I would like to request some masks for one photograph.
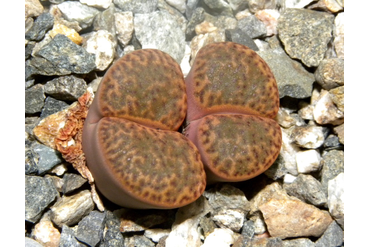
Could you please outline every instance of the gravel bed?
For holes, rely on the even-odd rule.
[[[110,246],[155,246],[159,247],[186,246],[285,246],[344,246],[344,5],[343,0],[186,0],[82,0],[76,1],[54,0],[25,0],[25,233],[26,246]],[[276,119],[281,127],[283,142],[279,157],[265,173],[247,181],[235,183],[220,183],[209,186],[198,200],[182,208],[167,210],[138,210],[119,207],[101,196],[105,211],[97,205],[90,183],[63,158],[61,153],[36,138],[33,130],[43,119],[70,108],[89,89],[95,92],[105,72],[119,58],[132,51],[147,48],[155,48],[166,52],[180,64],[184,77],[188,74],[197,51],[208,43],[231,41],[248,46],[266,61],[276,78],[280,97],[280,109]]]

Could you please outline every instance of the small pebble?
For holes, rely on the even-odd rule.
[[[215,213],[212,218],[218,226],[222,228],[226,228],[230,229],[235,232],[239,232],[243,225],[244,220],[246,216],[246,212],[242,210],[232,209],[222,209]]]
[[[344,12],[342,12],[337,15],[334,22],[335,27],[334,30],[334,45],[336,53],[338,58],[340,58],[344,59]]]
[[[344,84],[344,59],[336,58],[331,58],[329,59],[323,59],[320,63],[314,74],[316,80],[324,89],[329,90],[337,87]]]
[[[69,21],[76,21],[78,22],[82,29],[89,27],[92,23],[94,19],[94,18],[99,12],[96,8],[90,7],[78,1],[66,1],[59,4],[58,5],[59,10],[62,12],[64,17]]]
[[[144,235],[145,236],[153,241],[153,242],[158,243],[161,238],[165,236],[168,236],[171,231],[170,229],[162,229],[157,228],[153,229],[149,229],[145,230]]]
[[[301,126],[295,127],[292,133],[292,137],[293,137],[295,143],[299,146],[304,148],[315,149],[321,146],[324,142],[328,132],[328,128],[319,126],[311,125],[307,125],[309,126]]]
[[[338,150],[330,150],[322,156],[321,163],[322,168],[321,173],[321,183],[324,187],[324,191],[327,195],[328,191],[328,182],[332,179],[333,179],[340,174],[344,172],[344,151]]]
[[[81,186],[87,182],[87,179],[86,179],[79,175],[71,173],[68,173],[63,176],[63,186],[62,190],[63,194],[69,193],[81,187]]]
[[[76,234],[76,238],[80,241],[89,245],[90,246],[95,246],[99,243],[101,238],[103,237],[103,233],[105,221],[105,213],[101,213],[96,211],[92,211],[92,212],[81,220],[78,224],[78,226]]]
[[[45,93],[49,95],[50,95],[56,99],[68,101],[76,101],[80,96],[84,94],[87,88],[87,85],[84,79],[79,78],[75,76],[71,75],[72,76],[64,76],[58,77],[52,80],[47,82],[45,85]]]
[[[338,108],[334,103],[330,95],[329,91],[323,90],[322,90],[320,94],[319,98],[314,108],[313,113],[314,119],[318,124],[322,125],[326,124],[339,125],[343,123],[344,121],[344,113],[338,109]]]
[[[342,172],[334,178],[328,181],[328,203],[329,211],[330,213],[340,226],[344,229],[344,173]]]
[[[221,247],[228,247],[232,245],[236,240],[239,236],[239,234],[237,234],[229,229],[216,228],[205,240],[203,245],[201,246],[206,247],[212,247],[216,246]]]
[[[118,13],[114,13],[114,20],[117,38],[119,43],[123,46],[129,45],[128,44],[132,38],[133,33],[134,29],[134,24],[133,19],[134,21],[133,13],[131,12],[116,12]]]
[[[32,26],[27,32],[25,35],[25,39],[31,40],[40,41],[44,36],[46,32],[52,28],[54,23],[54,19],[52,15],[46,12],[37,17]]]
[[[45,100],[44,87],[42,84],[38,84],[28,89],[26,89],[25,94],[25,113],[27,114],[31,114],[41,112],[42,108],[43,108],[45,103],[44,100]]]
[[[69,105],[63,101],[57,100],[49,96],[47,96],[45,101],[44,106],[41,112],[40,119],[42,119],[48,116],[64,109],[68,107]]]
[[[316,150],[304,150],[306,151],[301,151],[296,154],[297,168],[298,172],[301,173],[308,173],[312,172],[317,171],[321,168],[320,163],[320,153]]]
[[[158,4],[158,0],[146,1],[148,0],[113,0],[114,4],[120,9],[124,11],[130,11],[134,13],[135,14],[141,14],[154,12],[157,8]]]
[[[255,16],[253,15],[251,15],[239,20],[237,26],[240,29],[244,32],[250,37],[254,39],[255,38],[266,36],[267,32],[266,25]]]
[[[283,242],[283,246],[281,247],[298,247],[296,246],[303,247],[316,247],[315,243],[310,240],[311,239],[305,238],[299,238],[295,239],[289,240],[284,240]]]
[[[80,2],[89,6],[93,7],[106,9],[112,4],[112,0],[80,0]]]
[[[336,222],[337,221],[333,221],[328,227],[322,236],[315,242],[315,246],[318,247],[338,246],[343,246],[344,242],[344,233],[342,229]]]
[[[61,235],[59,231],[54,227],[52,222],[48,220],[41,220],[40,222],[36,224],[34,230],[33,234],[35,238],[38,242],[43,244],[43,246],[54,247],[58,247],[59,245]]]
[[[64,224],[62,227],[62,231],[61,233],[59,247],[84,247],[87,246],[83,244],[78,241],[75,237],[75,230],[74,230],[66,225]]]

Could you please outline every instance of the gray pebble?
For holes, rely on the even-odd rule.
[[[27,114],[31,114],[41,112],[42,109],[44,105],[45,96],[44,93],[44,86],[40,84],[38,84],[26,90],[25,91],[25,113]]]
[[[63,177],[63,185],[62,190],[63,194],[69,193],[79,188],[84,184],[88,181],[87,180],[81,176],[76,174],[70,173],[66,173]]]
[[[322,156],[321,165],[322,165],[321,176],[321,183],[324,189],[324,191],[327,196],[328,190],[328,181],[334,178],[339,174],[344,171],[344,152],[340,150],[330,150]]]
[[[44,145],[42,144],[36,143],[31,146],[31,150],[34,157],[34,159],[38,169],[38,175],[43,174],[62,162],[64,160],[61,156],[60,152]]]
[[[62,110],[68,107],[69,105],[63,101],[57,100],[53,98],[48,96],[45,101],[44,107],[43,108],[41,112],[40,119],[42,119],[46,117]]]
[[[26,237],[25,238],[25,247],[42,247],[44,246],[40,244],[40,243],[33,239]]]
[[[327,198],[322,186],[320,182],[310,175],[301,174],[290,184],[284,184],[284,188],[290,196],[294,196],[300,199],[305,202],[312,204],[316,206],[323,206],[327,204]]]
[[[135,236],[125,238],[125,246],[141,246],[150,247],[154,247],[155,245],[151,240],[144,236],[137,235],[133,235]]]
[[[78,223],[78,227],[76,235],[76,238],[80,241],[89,245],[90,246],[96,246],[101,240],[103,236],[103,233],[105,221],[105,213],[101,213],[96,211],[92,211],[89,215],[85,217]]]
[[[70,76],[64,76],[58,77],[52,80],[47,82],[44,87],[45,93],[52,96],[53,97],[60,100],[72,101],[76,101],[80,96],[84,94],[87,88],[87,84],[86,84],[85,80],[81,79],[72,75]]]
[[[256,16],[252,15],[250,15],[238,21],[237,27],[240,29],[250,37],[252,38],[256,38],[265,36],[267,32],[265,24],[262,21],[258,20]]]
[[[124,246],[124,239],[122,234],[120,231],[120,219],[110,211],[106,211],[106,218],[105,225],[106,229],[102,243],[101,242],[100,247],[119,247]]]
[[[78,241],[75,237],[75,233],[73,229],[69,228],[67,225],[63,225],[62,227],[62,231],[61,233],[59,247],[82,247],[86,246]]]
[[[331,39],[332,35],[334,15],[322,12],[303,9],[286,9],[279,18],[278,27],[279,38],[284,44],[286,52],[293,58],[299,59],[306,65],[310,67],[319,65],[320,61],[322,60],[327,49],[327,45]]]
[[[26,174],[25,179],[25,220],[34,223],[40,219],[45,208],[53,202],[58,195],[58,193],[51,179],[35,176],[27,176]]]
[[[86,74],[95,69],[95,56],[89,53],[83,48],[78,45],[62,34],[57,34],[52,41],[51,41],[34,54],[36,56],[26,61],[26,79],[31,77],[33,75],[38,74],[51,76],[52,75],[67,75],[72,73],[81,74]]]
[[[34,159],[34,156],[31,150],[26,150],[25,155],[25,173],[26,175],[37,174],[38,172],[38,168],[36,163]]]
[[[323,59],[320,63],[314,74],[317,82],[325,89],[327,90],[335,88],[339,86],[344,85],[344,59],[336,58],[332,58],[328,59]]]
[[[283,247],[298,247],[296,246],[303,247],[315,247],[315,243],[310,240],[311,239],[305,238],[297,238],[299,239],[285,240],[283,242]]]
[[[142,46],[142,48],[155,48],[167,53],[171,56],[180,64],[185,52],[185,35],[181,28],[176,21],[175,17],[171,15],[166,11],[157,11],[152,13],[144,14],[136,14],[134,18],[135,34],[136,37]]]
[[[225,30],[226,40],[229,41],[230,41],[244,45],[250,48],[255,51],[257,51],[259,50],[257,46],[254,42],[252,38],[248,36],[248,34],[241,29],[240,28],[237,28],[233,29],[229,29]]]
[[[203,8],[199,7],[197,8],[196,8],[191,17],[187,25],[185,33],[186,37],[186,40],[189,41],[196,35],[195,30],[196,25],[197,25],[203,22],[205,18],[205,12]]]
[[[136,14],[150,13],[156,10],[158,4],[158,0],[149,0],[151,1],[143,0],[113,0],[113,3],[119,8],[124,11],[130,11]]]
[[[316,241],[315,246],[317,247],[342,246],[344,241],[344,233],[342,229],[337,223],[336,221],[333,221],[329,226],[322,236]]]
[[[40,41],[45,35],[46,31],[50,30],[53,27],[54,23],[54,18],[50,13],[46,12],[37,17],[32,26],[28,31],[25,36],[26,39],[31,40]]]
[[[284,50],[278,49],[273,50],[259,51],[257,53],[264,59],[272,71],[276,79],[279,91],[279,97],[282,98],[285,96],[288,96],[294,98],[307,98],[311,96],[313,83],[315,80],[314,75],[308,72],[299,62],[295,61],[285,54]]]

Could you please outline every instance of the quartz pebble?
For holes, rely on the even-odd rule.
[[[334,30],[334,45],[336,53],[338,58],[340,58],[344,59],[344,12],[342,12],[337,15],[334,22],[335,27]]]
[[[330,213],[340,226],[344,229],[344,174],[343,172],[339,174],[334,178],[328,181],[328,203],[329,211]]]
[[[229,229],[216,228],[210,235],[206,238],[202,247],[211,247],[215,246],[222,247],[228,247],[233,244],[239,235]]]
[[[320,163],[320,153],[316,150],[304,150],[306,151],[301,151],[296,154],[297,168],[298,172],[301,173],[308,173],[312,172],[317,171],[321,168]]]
[[[89,27],[92,23],[94,18],[99,12],[96,8],[90,7],[78,1],[66,1],[59,4],[58,5],[59,10],[62,12],[64,17],[69,21],[77,21],[81,27],[83,29]]]
[[[277,28],[278,18],[280,17],[280,13],[277,10],[273,9],[263,9],[265,10],[260,10],[255,13],[256,18],[263,22],[266,28],[266,36],[270,36],[278,34],[277,33]]]
[[[101,30],[92,33],[90,37],[86,41],[85,48],[87,52],[91,54],[95,54],[95,61],[96,69],[100,71],[105,71],[112,62],[115,56],[115,52],[116,42],[112,34],[105,30]]]
[[[197,230],[197,227],[202,217],[210,212],[211,208],[205,198],[202,196],[194,202],[190,204],[179,209],[176,214],[176,220],[172,226],[171,231],[166,241],[166,247],[196,246],[200,246],[201,241],[200,238],[200,234]]]
[[[314,149],[320,147],[324,142],[328,132],[328,128],[319,126],[312,125],[309,125],[305,126],[301,126],[295,127],[292,133],[292,137],[293,137],[295,143],[301,147],[305,148]]]
[[[111,5],[112,1],[113,0],[80,0],[80,2],[89,6],[98,8],[102,8],[106,9],[107,8]]]
[[[36,224],[34,230],[33,234],[36,240],[40,243],[41,243],[45,246],[52,247],[58,247],[59,245],[61,233],[54,227],[52,222],[48,220],[41,220],[40,222]]]
[[[133,19],[134,21],[133,13],[131,12],[116,12],[118,13],[114,13],[114,20],[117,38],[118,42],[123,46],[129,45],[128,44],[132,37],[134,29],[134,24]]]
[[[222,228],[226,228],[230,229],[235,232],[239,232],[243,225],[244,219],[246,215],[245,211],[241,210],[233,209],[222,209],[215,213],[212,219],[214,220],[216,224],[220,226]]]
[[[319,98],[313,110],[313,113],[314,119],[318,124],[322,125],[326,124],[339,125],[343,123],[344,121],[344,113],[338,109],[338,108],[334,103],[332,98],[330,95],[329,91],[325,90],[321,90]]]

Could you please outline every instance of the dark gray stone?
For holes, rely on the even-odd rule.
[[[62,110],[68,107],[69,105],[63,101],[57,100],[51,97],[47,97],[43,108],[41,112],[40,119],[42,119],[46,117]]]
[[[46,207],[52,203],[58,195],[58,193],[51,179],[50,178],[46,178],[35,176],[27,176],[26,174],[25,179],[25,220],[34,223],[38,221],[42,215],[42,214]]]
[[[119,218],[109,211],[106,211],[106,220],[105,225],[106,229],[102,243],[101,242],[100,247],[118,247],[125,246],[124,243],[124,239],[122,234],[120,231],[120,222]]]
[[[26,150],[25,155],[25,173],[26,175],[37,174],[38,172],[38,168],[36,163],[34,159],[34,156],[31,150]]]
[[[31,148],[32,154],[38,169],[38,175],[43,174],[48,171],[50,170],[63,161],[63,159],[59,151],[53,149],[42,144],[36,143],[34,143]]]
[[[326,139],[323,145],[324,148],[328,151],[332,149],[343,149],[344,147],[340,142],[338,136],[331,134],[326,138]]]
[[[297,238],[299,239],[288,240],[284,240],[283,243],[283,247],[315,247],[315,243],[310,240],[311,239],[303,238]],[[328,245],[327,247],[329,247]]]
[[[75,234],[74,230],[65,225],[62,226],[62,231],[61,233],[59,247],[83,247],[87,245],[81,243],[75,238]]]
[[[116,35],[115,20],[114,16],[115,10],[114,5],[111,5],[111,6],[97,15],[94,20],[93,25],[95,31],[102,30],[106,30],[115,36]]]
[[[75,101],[86,92],[87,86],[86,82],[82,79],[72,75],[70,76],[66,76],[58,77],[52,80],[47,82],[44,87],[45,93],[55,98],[56,99],[70,101]]]
[[[279,37],[283,44],[287,53],[293,58],[301,60],[306,65],[310,67],[319,65],[320,61],[324,58],[325,53],[327,49],[327,45],[332,38],[332,34],[334,18],[332,14],[322,12],[303,9],[286,9],[280,17],[277,28]]]
[[[324,233],[315,243],[315,247],[333,247],[342,246],[344,242],[344,233],[341,227],[338,225],[336,221],[333,221],[329,226]]]
[[[257,51],[259,50],[257,46],[254,42],[252,38],[248,36],[249,35],[242,30],[243,29],[237,28],[235,29],[229,29],[225,30],[225,34],[227,42],[228,41],[230,41],[244,45],[250,48],[255,51]]]
[[[72,73],[81,74],[86,74],[95,69],[95,55],[88,53],[85,49],[78,45],[62,34],[57,34],[52,41],[51,41],[34,54],[36,56],[26,61],[26,79],[30,78],[33,75],[38,74],[50,76],[53,75],[67,75]]]
[[[124,11],[130,11],[134,13],[135,14],[140,13],[140,14],[152,12],[156,10],[158,4],[158,0],[113,0],[113,3],[119,8]]]
[[[238,246],[242,247],[243,246],[249,246],[251,243],[254,236],[255,231],[254,222],[251,220],[245,220],[241,231],[241,239],[239,240],[240,242]]]
[[[257,38],[266,36],[267,32],[265,24],[261,21],[257,19],[258,18],[253,15],[251,15],[239,20],[237,26],[240,29],[250,37],[253,38]]]
[[[199,7],[200,8],[196,8],[191,17],[187,25],[185,33],[186,37],[186,40],[189,41],[195,36],[196,36],[195,29],[196,25],[197,25],[203,22],[205,18],[205,12],[203,8]]]
[[[25,90],[25,113],[27,114],[31,114],[41,112],[42,109],[44,105],[45,96],[44,93],[44,86],[40,84],[36,84],[36,85],[30,88]]]
[[[185,49],[185,34],[177,22],[176,18],[168,13],[167,11],[157,11],[152,13],[144,14],[135,14],[134,19],[135,35],[138,40],[143,48],[149,47],[158,49],[169,54],[171,56],[180,64],[184,55]]]
[[[76,235],[76,238],[80,241],[89,245],[90,246],[96,246],[101,240],[103,236],[103,233],[105,221],[105,213],[101,213],[96,211],[92,211],[89,215],[85,217],[78,223],[78,227]]]
[[[65,173],[63,177],[63,185],[62,190],[63,194],[69,193],[81,187],[83,184],[87,182],[87,179],[86,179],[79,175],[71,173]]]
[[[330,150],[322,156],[321,165],[322,165],[321,176],[321,183],[324,189],[325,194],[327,195],[328,193],[328,181],[334,178],[339,174],[344,171],[344,151],[338,150]]]
[[[48,12],[44,12],[39,16],[37,17],[32,26],[25,35],[25,39],[39,41],[45,36],[46,31],[50,30],[53,27],[54,23],[54,17]]]
[[[316,206],[323,206],[327,204],[327,198],[321,183],[312,176],[311,175],[299,174],[297,178],[290,184],[284,184],[284,188],[290,196],[294,196],[300,199],[305,202],[309,203]]]
[[[25,51],[25,59],[28,60],[26,59],[30,58],[31,54],[36,43],[34,41],[30,41],[26,44]]]
[[[279,91],[279,97],[282,98],[285,96],[288,96],[294,98],[301,98],[299,99],[310,97],[312,92],[312,86],[315,79],[313,74],[308,72],[299,62],[295,61],[288,56],[282,49],[271,50],[259,51],[257,52],[265,61],[268,65],[272,71],[276,79]]]
[[[264,172],[265,175],[274,180],[275,180],[285,177],[283,176],[289,173],[289,172],[285,165],[285,161],[283,157],[280,154],[270,168]]]

